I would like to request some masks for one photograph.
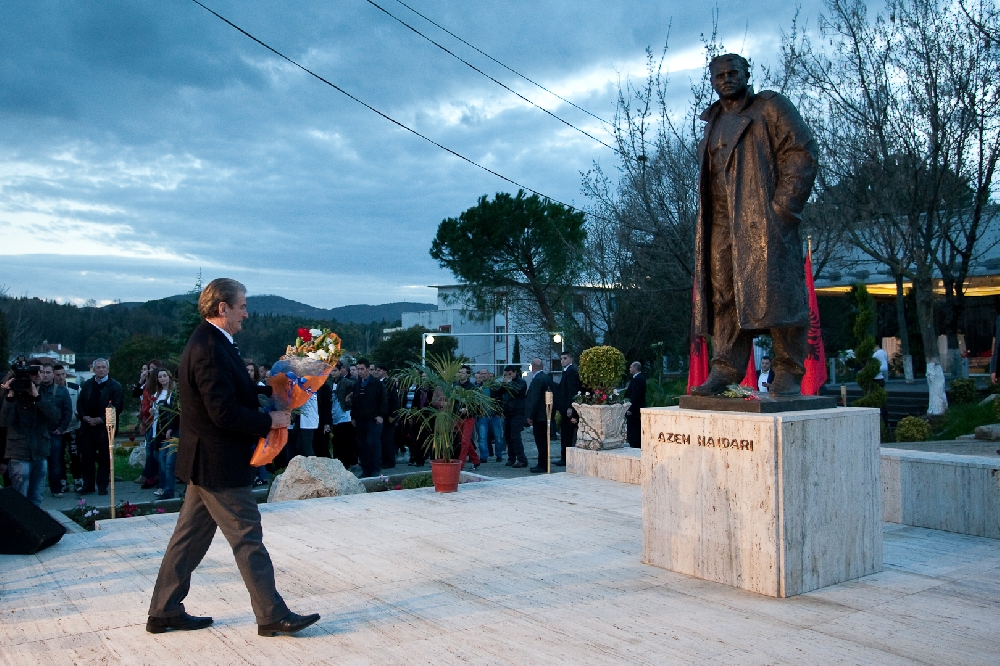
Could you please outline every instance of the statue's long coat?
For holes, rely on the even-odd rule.
[[[770,90],[755,94],[750,91],[740,112],[737,139],[724,154],[730,223],[733,233],[733,270],[736,304],[741,329],[766,329],[809,325],[809,312],[804,276],[804,257],[798,228],[804,206],[810,194],[817,170],[817,146],[812,134],[791,102],[785,97]],[[712,303],[710,241],[712,206],[708,143],[714,122],[723,110],[718,100],[700,116],[706,123],[704,136],[700,144],[699,212],[696,224],[693,327],[696,335],[710,335],[712,331]]]

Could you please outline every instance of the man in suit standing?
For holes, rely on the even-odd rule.
[[[151,600],[146,628],[151,634],[172,630],[198,630],[210,625],[213,619],[188,615],[182,602],[189,590],[192,573],[204,557],[219,526],[231,547],[248,592],[261,636],[296,632],[318,621],[319,615],[300,616],[290,611],[275,587],[273,565],[262,540],[261,517],[251,488],[256,473],[250,462],[257,441],[272,429],[287,427],[291,420],[289,411],[277,411],[266,414],[258,410],[258,388],[249,377],[232,336],[241,330],[243,320],[247,318],[245,286],[234,280],[219,278],[206,285],[199,298],[198,309],[204,321],[194,330],[181,356],[178,381],[179,400],[183,410],[175,476],[187,484],[187,491],[174,531],[161,564]]]
[[[630,372],[632,376],[625,393],[626,400],[631,404],[626,414],[627,439],[631,448],[641,448],[641,429],[640,410],[646,406],[646,380],[641,371],[642,367],[639,362],[633,362],[630,366]]]
[[[378,476],[381,471],[381,435],[385,419],[389,416],[387,392],[385,386],[374,377],[371,372],[372,364],[366,359],[362,358],[357,361],[358,379],[353,389],[351,416],[356,429],[356,440],[359,462],[364,477]]]
[[[528,387],[526,399],[526,407],[527,423],[532,429],[538,453],[537,465],[528,470],[533,473],[543,473],[547,471],[548,449],[548,429],[545,397],[546,393],[552,390],[551,376],[542,369],[542,361],[539,357],[531,360],[532,379]]]
[[[561,459],[551,464],[558,466],[566,466],[566,449],[575,445],[578,424],[576,412],[573,406],[573,398],[582,390],[578,371],[574,364],[574,359],[572,354],[568,352],[561,352],[560,361],[563,370],[562,377],[554,396],[554,403],[561,416],[560,436],[561,448]]]
[[[108,445],[108,437],[105,422],[106,407],[113,406],[116,411],[116,417],[120,416],[124,403],[123,390],[120,383],[109,377],[109,363],[106,359],[98,358],[91,365],[94,375],[83,384],[77,403],[77,413],[82,424],[78,436],[78,444],[83,466],[82,472],[83,484],[77,494],[84,495],[94,492],[96,486],[99,495],[107,495],[111,472]]]

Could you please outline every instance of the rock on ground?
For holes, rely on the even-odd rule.
[[[354,474],[345,469],[340,460],[321,457],[310,457],[296,456],[289,463],[284,472],[275,478],[270,488],[267,503],[282,501],[346,495],[366,492],[365,488]]]
[[[980,426],[975,428],[975,438],[979,440],[985,440],[1000,441],[1000,423]]]

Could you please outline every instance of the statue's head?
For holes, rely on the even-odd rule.
[[[746,94],[750,77],[749,64],[745,58],[737,54],[730,54],[718,55],[710,61],[709,66],[712,86],[721,99],[737,99]]]

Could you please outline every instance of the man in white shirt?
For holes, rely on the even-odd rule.
[[[774,372],[771,368],[771,359],[767,356],[763,356],[761,362],[761,370],[758,377],[758,392],[768,392],[770,384],[774,379]]]

